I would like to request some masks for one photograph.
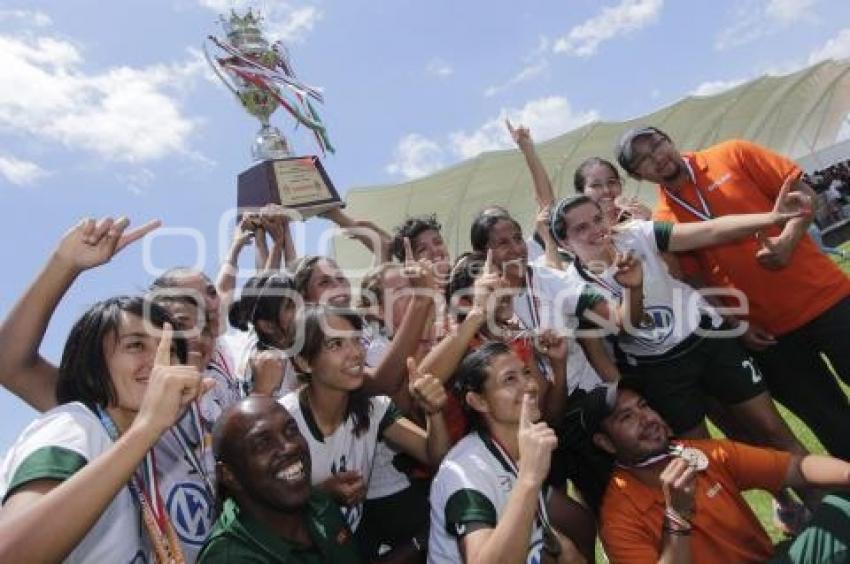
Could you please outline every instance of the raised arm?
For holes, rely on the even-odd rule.
[[[725,243],[741,239],[758,232],[763,229],[777,225],[787,224],[810,215],[811,199],[803,193],[791,190],[799,181],[792,177],[788,177],[783,184],[772,211],[766,213],[727,215],[706,221],[674,224],[670,237],[667,250],[675,252],[686,251]],[[762,238],[763,245],[779,245],[774,241],[778,238]]]
[[[238,258],[241,252],[251,241],[255,237],[257,227],[255,221],[255,217],[249,214],[244,214],[234,233],[233,239],[216,278],[216,288],[223,304],[229,305],[233,300],[236,277],[238,270]]]
[[[39,349],[49,322],[57,305],[73,282],[83,271],[104,264],[125,247],[159,226],[159,221],[152,221],[134,230],[126,231],[129,222],[128,218],[98,220],[84,219],[65,234],[43,269],[10,312],[0,327],[0,384],[38,410],[44,411],[56,405],[55,390],[58,369],[39,354]]]
[[[420,365],[421,371],[434,375],[444,383],[448,382],[465,355],[469,350],[469,345],[481,329],[488,321],[488,311],[492,311],[494,304],[495,292],[506,285],[505,276],[498,274],[493,265],[492,250],[488,250],[482,273],[475,281],[472,288],[472,305],[465,318],[458,327],[455,333],[446,336],[425,356]]]
[[[539,209],[551,207],[555,200],[555,194],[548,175],[536,152],[533,141],[531,138],[529,128],[520,125],[515,129],[510,121],[506,119],[506,125],[512,137],[525,157],[528,166],[532,176],[534,191],[534,196]]]
[[[548,329],[538,336],[537,343],[540,350],[547,358],[553,376],[545,388],[545,396],[542,401],[541,408],[544,418],[553,427],[559,424],[563,415],[567,399],[567,361],[569,354],[567,338],[557,334],[554,330]]]
[[[376,265],[391,260],[391,250],[392,238],[387,232],[370,221],[355,219],[351,217],[340,208],[334,208],[320,215],[331,221],[341,228],[348,236],[357,240],[375,255]]]
[[[543,242],[546,266],[555,270],[565,270],[565,265],[558,252],[558,246],[551,232],[549,219],[551,211],[551,206],[546,206],[539,210],[535,220],[535,230]]]
[[[604,299],[595,299],[588,308],[582,308],[584,318],[598,326],[616,333],[623,331],[627,332],[640,326],[643,315],[643,279],[642,264],[635,254],[630,251],[625,253],[617,253],[614,259],[615,272],[614,279],[624,290],[623,296],[619,303],[613,300]]]
[[[423,430],[411,421],[403,417],[388,427],[384,432],[384,437],[392,444],[423,463],[436,468],[450,447],[450,439],[447,427],[442,413],[447,397],[443,384],[436,378],[417,369],[414,359],[410,356],[406,362],[409,379],[410,394],[425,415],[427,428]]]
[[[413,294],[405,314],[386,351],[377,366],[367,371],[369,377],[364,386],[371,392],[393,396],[398,393],[404,394],[404,388],[407,381],[406,358],[415,355],[426,326],[433,318],[435,299],[439,293],[437,283],[434,277],[433,265],[427,260],[416,261],[412,259],[409,241],[405,240],[407,258],[403,273],[410,281]],[[391,308],[391,304],[385,304],[385,309]],[[388,296],[393,299],[397,299],[401,296]]]
[[[213,379],[202,379],[197,369],[191,366],[170,366],[171,332],[167,325],[157,351],[157,358],[138,414],[130,427],[107,452],[90,461],[80,470],[66,480],[38,479],[24,484],[13,492],[0,509],[0,561],[20,561],[23,555],[31,562],[61,561],[69,554],[95,524],[163,432],[172,426],[190,403],[214,385]]]

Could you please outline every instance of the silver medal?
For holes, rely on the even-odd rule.
[[[700,450],[696,448],[678,444],[676,445],[671,445],[670,453],[686,461],[689,465],[693,466],[696,470],[701,472],[706,470],[709,464],[708,457]]]

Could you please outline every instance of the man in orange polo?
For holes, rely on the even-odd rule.
[[[776,554],[767,534],[741,494],[745,490],[758,488],[775,492],[784,487],[817,487],[850,489],[850,463],[826,456],[810,455],[802,457],[724,440],[671,440],[669,427],[635,390],[620,386],[613,407],[585,413],[582,419],[596,446],[614,457],[617,464],[604,496],[600,516],[600,537],[612,563],[649,562],[752,563],[770,562],[846,562],[850,557],[850,495],[845,493],[826,496],[809,524],[786,550]]]
[[[770,229],[752,238],[695,251],[681,261],[686,274],[696,275],[706,287],[739,289],[748,300],[747,330],[742,337],[758,362],[772,395],[794,412],[811,428],[831,454],[850,461],[850,403],[819,353],[824,353],[841,379],[850,385],[850,279],[822,252],[806,233],[810,218],[796,218],[781,228]],[[680,154],[667,134],[654,127],[632,129],[623,135],[617,149],[619,163],[632,177],[658,183],[659,195],[655,219],[680,222],[701,221],[728,214],[768,212],[787,178],[794,182],[794,189],[811,196],[813,190],[799,178],[801,173],[796,164],[782,156],[744,140],[729,140],[701,151]],[[727,299],[728,305],[736,305],[736,299]]]

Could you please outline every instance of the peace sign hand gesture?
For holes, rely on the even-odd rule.
[[[126,231],[130,222],[128,218],[122,217],[117,220],[108,217],[97,221],[91,218],[84,219],[66,233],[63,237],[54,253],[54,257],[70,267],[76,273],[104,264],[127,246],[162,225],[159,220],[153,220],[133,230]]]

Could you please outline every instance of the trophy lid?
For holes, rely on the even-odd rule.
[[[249,9],[247,13],[243,16],[239,16],[233,9],[228,20],[221,18],[223,26],[229,40],[234,47],[240,51],[249,54],[261,55],[269,50],[269,42],[263,35],[261,28],[262,22],[262,16],[256,15]]]

